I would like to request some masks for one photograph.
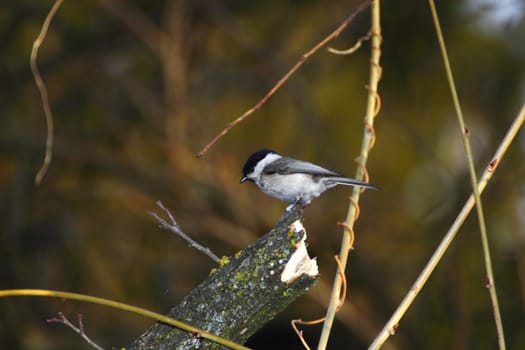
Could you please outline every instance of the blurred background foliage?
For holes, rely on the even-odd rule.
[[[0,8],[1,61],[0,174],[0,288],[46,288],[91,294],[166,312],[207,276],[214,263],[169,233],[160,230],[148,214],[160,199],[171,209],[184,231],[219,255],[231,255],[273,227],[287,205],[262,194],[252,185],[239,185],[240,170],[247,155],[266,146],[353,176],[361,139],[369,61],[369,43],[352,56],[336,56],[323,50],[312,58],[264,107],[229,133],[201,159],[194,156],[227,123],[257,102],[297,60],[355,9],[359,1],[294,1],[272,2],[220,1],[66,1],[58,12],[37,59],[49,92],[56,125],[54,159],[40,188],[33,181],[44,155],[45,123],[39,95],[29,70],[29,52],[52,1],[5,0]],[[382,1],[382,109],[376,121],[377,140],[368,165],[371,181],[386,190],[364,194],[348,271],[349,293],[330,340],[330,349],[365,348],[394,310],[439,242],[470,193],[467,166],[426,1]],[[437,3],[479,171],[485,167],[523,101],[525,63],[523,1],[450,0]],[[401,349],[495,349],[497,344],[475,215],[471,216],[386,348]],[[525,349],[525,181],[525,134],[521,133],[483,195],[500,303],[509,349]],[[88,334],[105,347],[126,345],[153,321],[99,306],[50,299],[12,298],[0,300],[0,347],[4,349],[55,349],[88,348],[81,339],[63,326],[44,322],[61,310],[73,320],[82,312]],[[255,336],[248,344],[256,348],[301,349],[288,321],[294,318],[312,319],[324,314],[335,266],[332,256],[338,252],[341,230],[336,223],[345,217],[350,189],[337,188],[314,202],[305,212],[310,253],[318,257],[323,281]],[[333,44],[338,48],[347,48],[368,31],[369,15],[367,10]],[[321,328],[305,328],[306,338],[315,345]]]

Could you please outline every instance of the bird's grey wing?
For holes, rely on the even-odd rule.
[[[341,175],[332,171],[326,169],[317,165],[307,162],[298,160],[291,158],[286,157],[282,157],[267,165],[262,171],[266,174],[275,174],[275,173],[283,175],[298,173],[305,173],[315,175],[340,177]]]

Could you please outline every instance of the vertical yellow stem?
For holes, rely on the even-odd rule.
[[[373,126],[374,119],[379,110],[379,96],[377,92],[378,83],[381,77],[380,57],[381,55],[380,47],[382,39],[381,35],[380,18],[380,0],[373,0],[371,7],[371,33],[372,37],[371,44],[371,53],[369,83],[368,86],[369,91],[367,103],[367,108],[364,122],[365,126],[359,159],[359,164],[356,176],[357,179],[364,179],[366,172],[366,164],[369,152],[375,140],[375,134]],[[345,221],[343,236],[339,256],[341,263],[341,268],[345,269],[348,259],[349,251],[352,247],[354,238],[353,227],[356,219],[357,209],[361,191],[359,188],[354,188],[351,198],[351,201]],[[338,270],[335,276],[332,289],[330,300],[317,350],[325,350],[339,303],[342,284],[342,277]]]
[[[461,131],[468,162],[469,169],[477,213],[485,262],[486,274],[486,285],[489,291],[495,321],[498,340],[500,350],[506,349],[504,334],[499,306],[494,279],[487,232],[480,193],[477,186],[478,181],[477,178],[469,140],[469,132],[465,124],[458,96],[456,90],[453,76],[449,61],[446,47],[440,25],[438,14],[433,0],[429,0],[429,5],[432,15],[440,47],[451,94],[458,121]]]

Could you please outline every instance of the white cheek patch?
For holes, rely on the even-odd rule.
[[[258,179],[261,175],[263,171],[263,170],[267,165],[280,158],[282,158],[283,157],[279,155],[274,153],[270,153],[267,155],[260,161],[258,163],[255,167],[252,174],[253,174],[254,179]]]

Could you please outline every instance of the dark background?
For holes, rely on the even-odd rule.
[[[0,10],[0,289],[35,288],[71,291],[109,298],[164,313],[207,276],[214,263],[173,235],[160,229],[148,214],[160,199],[171,209],[184,231],[219,255],[231,255],[273,227],[287,205],[264,195],[251,184],[239,185],[240,170],[246,157],[257,148],[267,147],[354,176],[361,139],[369,68],[369,42],[352,56],[335,56],[323,50],[309,60],[265,106],[229,133],[201,159],[194,156],[228,122],[256,103],[305,52],[330,32],[359,4],[355,1],[289,1],[283,2],[209,1],[64,1],[39,52],[38,64],[48,88],[56,128],[54,158],[44,182],[36,188],[33,179],[44,157],[45,122],[39,95],[29,69],[29,53],[52,1],[6,0]],[[383,192],[367,191],[362,198],[355,245],[349,260],[347,302],[336,320],[329,349],[365,349],[402,299],[458,213],[471,190],[466,159],[426,1],[382,1],[382,109],[376,120],[377,140],[368,164],[371,182],[384,188]],[[523,1],[516,1],[512,19],[495,20],[496,9],[476,1],[438,1],[438,8],[480,175],[523,102],[525,65]],[[477,220],[473,213],[388,344],[399,349],[493,349],[498,346],[487,288]],[[524,285],[525,281],[525,138],[520,133],[483,196],[500,305],[509,349],[525,349]],[[89,348],[78,336],[61,325],[44,322],[61,310],[73,320],[82,312],[87,333],[105,348],[125,346],[153,322],[149,319],[91,304],[33,297],[0,299],[0,349],[56,349]],[[345,218],[350,188],[336,188],[311,204],[304,213],[311,254],[318,257],[322,282],[259,332],[248,345],[255,348],[302,349],[288,322],[293,318],[312,319],[324,315],[341,235],[337,222]],[[367,10],[332,45],[347,48],[368,31],[369,14]],[[306,339],[315,346],[321,326],[305,328]]]

